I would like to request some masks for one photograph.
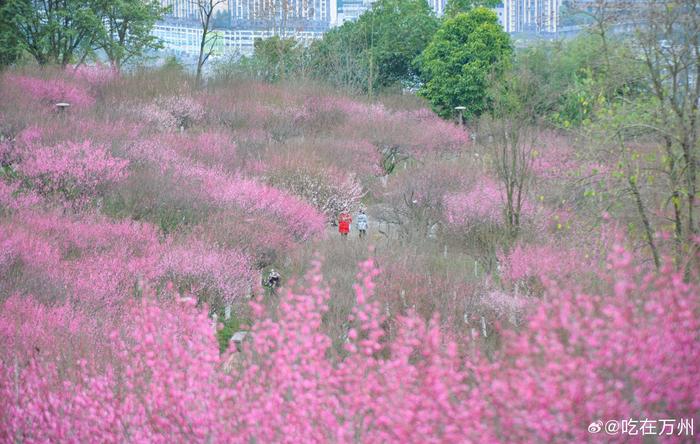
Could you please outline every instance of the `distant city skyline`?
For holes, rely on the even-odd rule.
[[[293,37],[305,43],[322,37],[323,33],[348,21],[356,20],[362,13],[371,8],[374,0],[270,0],[228,0],[217,5],[214,15],[214,27],[219,37],[215,56],[227,54],[252,55],[255,39],[279,35]],[[503,0],[502,4],[494,9],[504,30],[509,33],[556,33],[559,29],[559,17],[562,0]],[[154,27],[153,34],[164,41],[166,49],[188,54],[198,53],[201,34],[198,24],[198,13],[195,0],[161,0],[161,5],[171,7],[171,13]],[[437,16],[444,16],[447,0],[426,0]]]

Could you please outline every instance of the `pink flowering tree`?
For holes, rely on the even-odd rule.
[[[164,279],[173,282],[182,292],[195,296],[199,301],[207,303],[215,308],[220,308],[225,304],[248,295],[253,283],[253,272],[250,259],[240,252],[235,250],[216,248],[197,241],[191,241],[182,245],[170,247],[164,252],[161,264]]]
[[[45,107],[52,107],[59,102],[67,102],[73,107],[80,109],[85,109],[90,107],[95,103],[95,99],[84,85],[82,85],[78,82],[71,82],[60,78],[54,79],[42,79],[33,77],[9,74],[4,76],[3,82],[11,84],[20,91],[25,99]]]
[[[518,243],[512,248],[508,254],[498,254],[500,277],[503,283],[516,290],[528,294],[541,290],[542,283],[550,280],[565,281],[570,280],[575,282],[577,276],[582,276],[587,273],[593,275],[596,270],[596,266],[592,259],[587,259],[575,251],[560,245],[525,245]]]
[[[488,176],[484,176],[477,180],[469,191],[463,192],[457,192],[446,194],[444,198],[445,212],[446,219],[450,224],[464,226],[476,223],[484,223],[501,224],[504,219],[504,199],[502,187],[495,181]]]
[[[127,176],[128,160],[115,157],[102,145],[96,145],[86,139],[83,143],[66,142],[52,146],[38,145],[32,145],[26,146],[21,161],[17,166],[17,171],[22,175],[32,188],[46,195],[59,194],[66,199],[81,202],[104,193],[108,185],[121,181]]]
[[[160,108],[168,112],[175,118],[176,127],[188,128],[194,125],[204,118],[205,114],[205,109],[200,103],[191,97],[183,96],[178,96],[176,97],[168,97],[160,98],[157,102]]]
[[[479,390],[488,402],[500,441],[530,442],[534,439],[549,442],[596,442],[596,436],[588,432],[589,424],[602,420],[681,418],[694,420],[697,433],[700,392],[694,381],[700,373],[698,362],[700,356],[697,285],[683,281],[682,274],[674,271],[670,263],[660,275],[635,266],[630,253],[617,246],[610,258],[610,273],[601,277],[610,287],[602,293],[587,293],[568,286],[548,285],[544,302],[530,315],[522,332],[510,332],[505,335],[505,346],[494,362],[477,369]],[[628,442],[629,435],[608,437],[615,442]],[[688,437],[675,435],[679,443]]]
[[[194,195],[215,207],[222,208],[230,207],[253,214],[265,215],[275,220],[279,228],[288,232],[297,240],[306,240],[318,235],[325,228],[325,217],[311,205],[300,198],[278,188],[262,183],[256,179],[229,173],[218,167],[187,161],[174,150],[167,146],[167,139],[157,138],[140,142],[130,147],[130,156],[135,160],[153,164],[163,175],[172,175],[179,183],[192,188]]]
[[[215,338],[205,311],[196,310],[192,299],[157,304],[152,295],[131,304],[126,314],[129,322],[112,330],[110,337],[112,355],[101,363],[89,358],[79,360],[73,370],[75,374],[70,380],[59,374],[53,362],[34,357],[28,365],[1,365],[0,390],[5,401],[0,408],[0,436],[4,441],[18,439],[28,442],[58,441],[67,442],[83,442],[97,439],[104,442],[119,442],[126,439],[144,442],[200,441],[221,442],[228,440],[227,424],[231,423],[233,391],[230,377],[219,370],[221,362]]]
[[[101,217],[85,218],[78,221],[52,213],[22,211],[0,222],[0,242],[3,252],[0,261],[0,271],[6,277],[3,281],[8,293],[32,294],[49,304],[70,300],[78,307],[86,312],[109,317],[119,310],[125,300],[132,296],[139,281],[148,282],[156,279],[163,274],[160,267],[161,248],[154,226],[127,221],[119,222],[110,222]]]
[[[109,84],[119,77],[119,72],[115,69],[107,65],[99,64],[88,65],[86,64],[82,64],[78,66],[70,65],[66,66],[64,71],[66,75],[82,82],[86,83],[91,87],[97,89]]]
[[[355,211],[359,206],[362,198],[365,194],[361,185],[354,176],[354,174],[340,171],[335,168],[327,168],[317,171],[307,169],[284,169],[274,168],[267,173],[270,184],[286,190],[310,203],[329,220],[334,220],[343,211]]]

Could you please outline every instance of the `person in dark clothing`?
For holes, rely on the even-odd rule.
[[[266,286],[272,289],[278,288],[280,285],[280,275],[275,269],[271,269],[268,275],[267,279],[265,283]]]

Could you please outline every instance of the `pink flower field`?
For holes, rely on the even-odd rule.
[[[62,70],[12,69],[0,73],[0,443],[511,443],[694,442],[700,434],[700,240],[680,244],[667,224],[672,207],[649,183],[641,184],[655,231],[651,240],[659,256],[658,268],[632,205],[622,204],[614,159],[595,157],[594,148],[564,132],[543,129],[536,139],[526,178],[514,183],[495,166],[497,154],[469,133],[477,131],[440,118],[425,106],[391,107],[380,100],[369,102],[311,85],[267,84],[251,80],[217,81],[198,88],[186,74],[168,72],[166,67],[128,75],[97,65]],[[674,419],[673,433],[656,435],[591,433],[598,423]],[[338,235],[337,218],[345,210],[354,218],[348,238]],[[369,217],[367,236],[360,237],[355,220],[362,208]],[[263,285],[272,267],[282,276],[279,289]],[[56,110],[56,102],[71,103],[67,110]],[[520,198],[513,204],[513,183]]]

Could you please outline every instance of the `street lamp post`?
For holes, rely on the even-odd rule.
[[[458,113],[459,117],[459,121],[460,127],[463,126],[463,111],[467,109],[466,108],[465,106],[458,106],[454,108]]]
[[[70,104],[69,103],[61,102],[55,104],[56,109],[59,114],[63,114],[65,110],[69,108],[70,106]]]

